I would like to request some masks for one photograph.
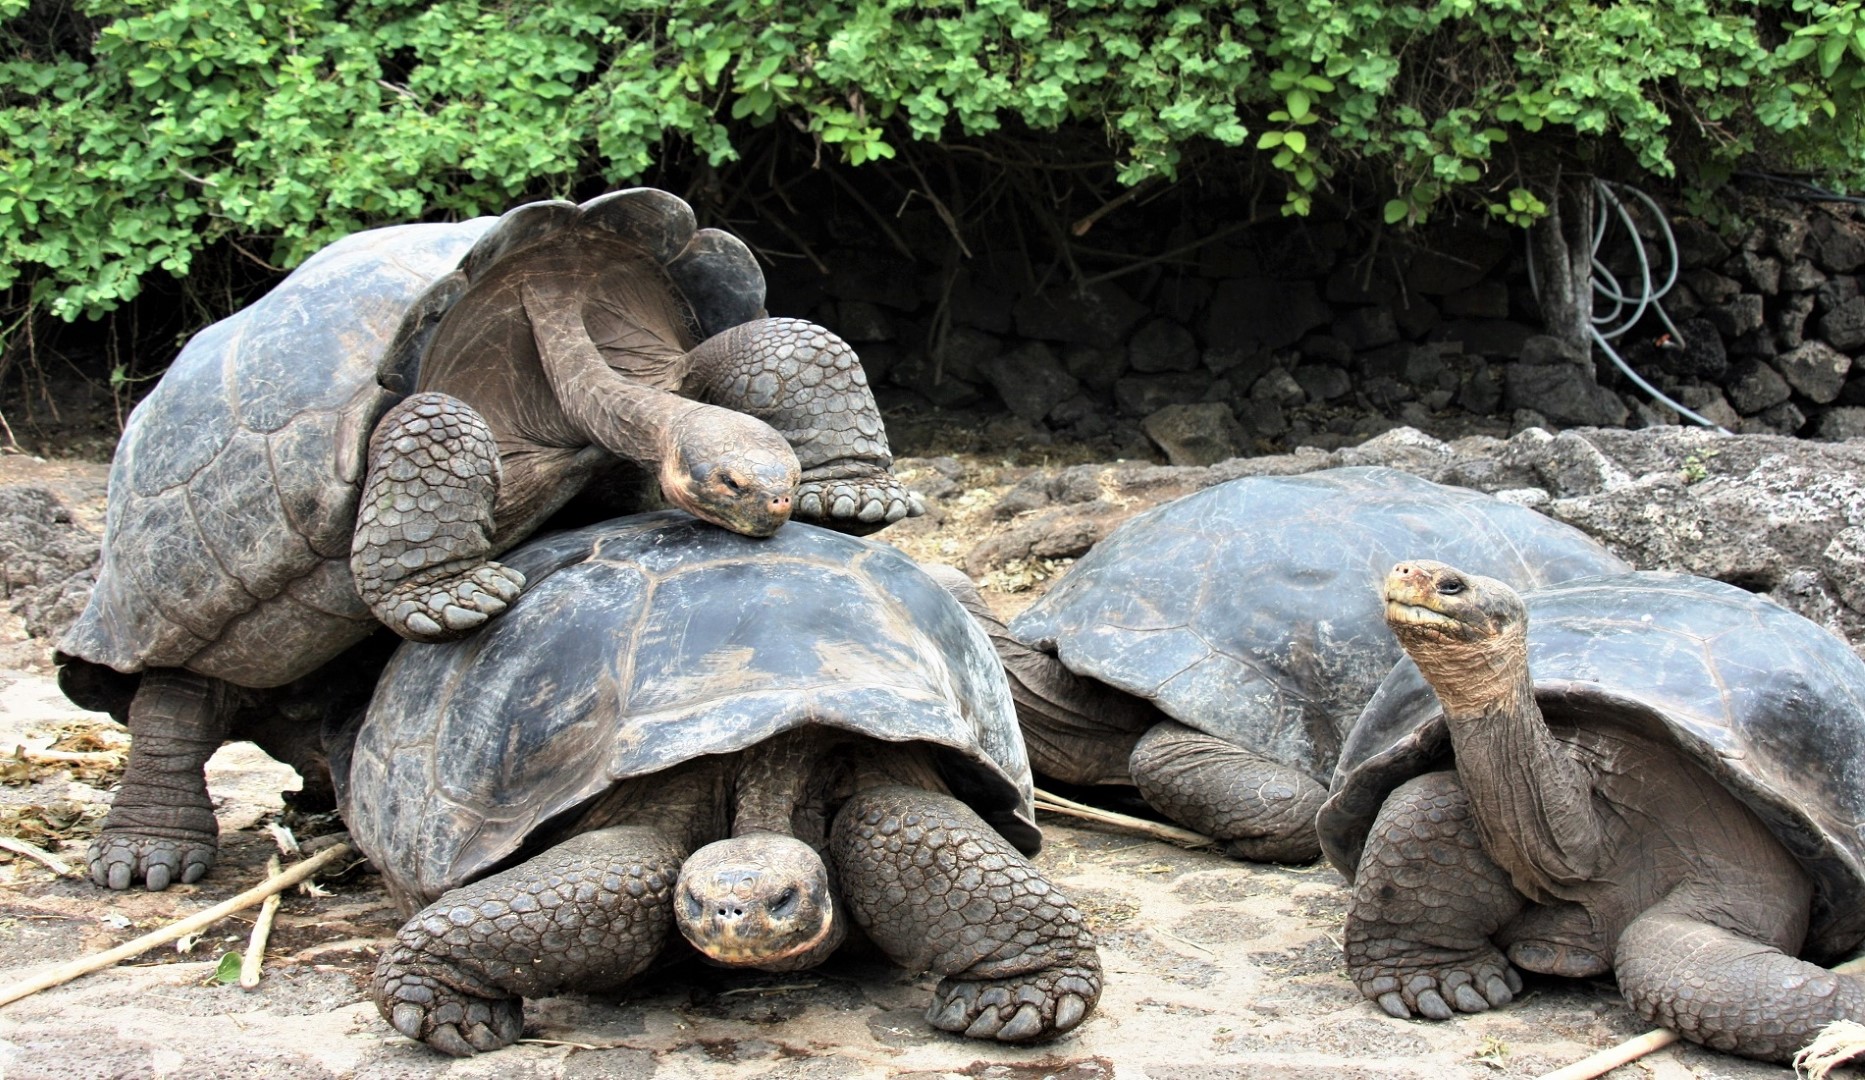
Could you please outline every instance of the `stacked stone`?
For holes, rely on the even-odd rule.
[[[1299,445],[1336,448],[1398,425],[1505,433],[1527,427],[1630,426],[1679,422],[1597,356],[1582,355],[1541,334],[1519,230],[1447,228],[1420,242],[1339,221],[1312,221],[1245,231],[1076,289],[1060,266],[1043,272],[1014,256],[983,255],[931,272],[889,249],[843,249],[826,254],[827,275],[773,275],[771,309],[822,321],[857,346],[883,408],[1002,411],[1035,437],[1158,446],[1174,464],[1200,464]],[[1865,373],[1853,373],[1851,355],[1865,350],[1865,301],[1856,272],[1865,265],[1865,227],[1844,213],[1789,204],[1768,210],[1735,246],[1701,223],[1678,224],[1681,278],[1666,301],[1681,336],[1649,316],[1617,342],[1634,369],[1682,404],[1733,430],[1839,438],[1865,433]],[[1607,256],[1626,282],[1637,277],[1628,248]],[[1193,237],[1156,232],[1157,249],[1187,248]],[[1136,260],[1160,254],[1135,247]]]
[[[1676,391],[1679,400],[1732,430],[1841,439],[1865,433],[1865,371],[1853,372],[1853,357],[1865,349],[1865,302],[1856,273],[1865,265],[1865,229],[1848,216],[1819,209],[1776,208],[1761,214],[1734,250],[1710,230],[1694,223],[1679,224],[1681,281],[1667,304],[1683,333],[1685,347],[1646,351],[1640,365]]]

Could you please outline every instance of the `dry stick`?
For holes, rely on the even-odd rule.
[[[349,844],[339,843],[263,883],[213,907],[109,950],[50,968],[9,989],[0,992],[0,1007],[96,970],[101,970],[160,945],[201,930],[227,916],[256,904],[303,881],[350,853]]]
[[[1537,1080],[1591,1080],[1633,1060],[1677,1042],[1681,1037],[1674,1030],[1660,1028],[1642,1034],[1569,1065],[1541,1076]],[[1831,970],[1845,974],[1865,972],[1865,957],[1859,957],[1836,966]]]
[[[242,959],[239,984],[245,990],[255,989],[259,983],[264,953],[280,902],[280,895],[275,892],[264,899],[259,915],[253,926],[247,951]],[[269,858],[267,865],[268,881],[280,873],[280,856],[274,855]]]
[[[1158,839],[1190,848],[1196,848],[1217,845],[1216,840],[1193,831],[1089,806],[1037,789],[1035,793],[1035,805],[1039,809],[1119,827],[1151,838]]]
[[[38,861],[61,877],[71,876],[73,872],[71,867],[48,852],[30,843],[16,838],[0,836],[0,848]]]

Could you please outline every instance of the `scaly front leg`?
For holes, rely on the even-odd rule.
[[[837,813],[829,845],[853,919],[899,965],[913,971],[930,970],[942,976],[926,1015],[933,1026],[973,1037],[1018,1043],[1055,1036],[1075,1028],[1096,1005],[1103,985],[1098,954],[1080,913],[1037,869],[965,805],[953,797],[905,786],[886,786],[857,794]]]
[[[449,892],[410,919],[380,960],[373,979],[378,1012],[400,1032],[452,1056],[468,1056],[509,1045],[522,1034],[522,998],[549,995],[570,987],[595,990],[618,987],[645,968],[662,947],[671,926],[671,903],[682,851],[658,829],[628,825],[583,833],[513,868]]]
[[[795,517],[812,523],[861,535],[906,517],[924,514],[924,501],[890,474],[892,460],[882,421],[857,355],[849,345],[827,329],[803,320],[773,317],[746,323],[710,337],[688,354],[689,376],[681,388],[698,399],[756,416],[778,430],[794,450],[803,474],[795,499]]]
[[[502,611],[521,593],[523,574],[490,560],[500,468],[497,446],[485,421],[466,404],[445,394],[429,392],[411,396],[384,415],[370,440],[369,465],[353,537],[351,567],[358,593],[383,623],[410,640],[433,642],[460,638]]]

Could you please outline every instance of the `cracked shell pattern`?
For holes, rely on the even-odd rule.
[[[152,667],[182,667],[251,687],[280,686],[317,668],[374,629],[374,622],[347,582],[348,538],[359,486],[341,466],[363,454],[374,420],[393,400],[377,383],[377,367],[408,311],[428,287],[448,273],[494,219],[482,218],[463,223],[406,225],[360,232],[321,249],[263,298],[195,335],[131,416],[112,464],[102,566],[86,610],[58,644],[61,652],[128,673]],[[319,590],[314,603],[301,603],[307,582],[334,566],[342,572],[342,589]]]

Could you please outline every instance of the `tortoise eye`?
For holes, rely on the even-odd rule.
[[[1440,595],[1458,595],[1465,591],[1466,585],[1464,581],[1458,578],[1448,578],[1438,584],[1435,591]]]
[[[741,493],[743,489],[743,484],[735,474],[728,472],[723,472],[717,475],[719,483],[729,491],[735,494]]]

